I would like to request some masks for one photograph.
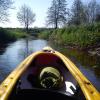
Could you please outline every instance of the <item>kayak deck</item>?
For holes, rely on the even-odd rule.
[[[14,94],[13,94],[14,96],[11,95],[12,99],[15,99],[17,96],[17,100],[19,96],[19,99],[21,94],[21,97],[25,98],[29,96],[30,95],[32,97],[36,97],[38,94],[40,97],[40,93],[42,94],[41,96],[43,99],[45,95],[45,99],[48,96],[54,98],[54,95],[58,95],[62,98],[65,99],[62,97],[70,96],[69,99],[70,97],[78,99],[79,96],[83,97],[84,99],[84,97],[79,86],[77,82],[71,74],[65,65],[62,61],[61,59],[60,59],[56,56],[51,53],[43,53],[38,55],[37,55],[29,66],[19,79],[19,82],[16,84]],[[49,66],[51,66],[59,70],[61,74],[63,77],[63,82],[61,86],[56,89],[43,89],[40,84],[38,79],[40,71],[44,68]],[[74,94],[75,95],[70,94],[66,89],[67,88],[65,82],[71,82],[76,88],[76,90],[73,90]],[[17,93],[18,94],[15,94],[15,90]],[[34,92],[34,96],[30,94],[33,94]],[[48,94],[47,92],[48,90]],[[25,96],[22,96],[23,95]]]
[[[42,50],[34,53],[29,56],[13,71],[11,73],[2,83],[0,86],[0,100],[12,100],[27,99],[31,98],[33,100],[33,98],[40,99],[40,98],[43,99],[47,100],[49,97],[49,99],[68,100],[85,100],[83,99],[92,100],[99,100],[100,98],[100,94],[92,84],[80,71],[73,63],[73,62],[62,54],[56,51],[55,51],[51,48],[46,48]],[[45,89],[40,86],[39,82],[36,77],[37,77],[40,70],[44,68],[45,67],[52,67],[50,66],[57,68],[60,72],[62,75],[64,80],[62,86],[57,89]],[[71,94],[73,93],[68,93],[67,89],[69,89],[66,84],[66,83],[70,83],[73,84],[72,86],[71,84],[72,88],[74,84],[75,88],[76,86],[76,89],[71,88],[74,93],[74,95]]]

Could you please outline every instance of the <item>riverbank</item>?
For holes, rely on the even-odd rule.
[[[14,41],[20,38],[24,38],[28,36],[26,33],[26,31],[25,33],[22,29],[14,28],[0,28],[0,43],[5,43],[9,42]]]
[[[45,31],[40,33],[39,36],[40,38],[47,39],[52,42],[59,45],[63,46],[67,48],[72,48],[81,50],[85,50],[89,51],[90,50],[94,50],[94,48],[99,48],[100,46],[100,23],[97,23],[89,25],[72,26],[68,26],[63,28],[57,29],[53,31],[52,30],[50,31]]]

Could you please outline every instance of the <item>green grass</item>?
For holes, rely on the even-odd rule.
[[[99,42],[100,44],[100,23],[97,23],[89,25],[72,26],[65,27],[60,29],[56,29],[56,30],[49,32],[51,31],[46,31],[46,30],[39,34],[40,37],[45,39],[49,39],[54,42],[61,45],[76,46],[81,48],[82,46],[82,48],[87,47],[98,44]]]
[[[23,29],[19,29],[15,28],[16,29],[8,29],[8,33],[11,33],[9,35],[16,38],[16,39],[21,38],[27,37],[28,35]]]
[[[38,33],[38,38],[47,39],[49,39],[50,36],[53,31],[51,30],[43,30],[45,31],[40,31],[42,32]]]
[[[51,39],[55,41],[57,43],[61,45],[66,45],[64,44],[74,46],[85,47],[93,45],[95,45],[95,44],[100,42],[100,23],[96,24],[88,25],[74,26],[66,27],[62,29],[59,29],[53,32],[51,36]]]
[[[60,41],[61,44],[69,44],[78,46],[82,47],[86,47],[91,46],[97,44],[100,39],[100,35],[99,26],[97,29],[96,25],[92,26],[82,26],[74,27],[76,26],[72,27],[69,27],[65,29],[61,29],[64,30],[60,36],[61,38],[58,40],[58,38],[56,38],[59,42]],[[57,35],[58,37],[59,35],[59,29]]]
[[[23,38],[28,36],[22,29],[18,29],[6,28],[0,28],[0,42],[5,42],[14,41],[20,38]]]

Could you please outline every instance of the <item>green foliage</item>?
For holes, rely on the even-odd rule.
[[[16,38],[16,39],[21,38],[27,37],[28,35],[23,29],[19,29],[15,28],[16,29],[8,29],[9,35]]]
[[[61,45],[77,46],[82,47],[87,47],[93,45],[94,45],[99,42],[100,42],[100,23],[96,24],[98,23],[91,25],[72,26],[66,27],[67,28],[59,29],[57,30],[52,33],[51,38],[53,40],[57,43]]]
[[[13,40],[11,41],[15,40],[15,37],[14,37],[10,34],[8,30],[1,28],[0,29],[0,42],[7,42]]]
[[[7,28],[9,29],[5,28],[0,28],[0,42],[4,43],[5,42],[13,41],[19,38],[26,37],[28,35],[26,33],[19,29],[15,29]]]
[[[89,31],[96,32],[100,32],[100,23],[93,23],[95,24],[86,25],[85,28]]]
[[[45,30],[41,32],[38,34],[39,39],[40,38],[45,39],[49,39],[49,37],[53,31],[51,30]]]

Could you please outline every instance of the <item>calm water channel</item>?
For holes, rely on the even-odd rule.
[[[75,50],[67,49],[56,46],[53,44],[51,44],[44,40],[28,40],[28,42],[24,39],[20,39],[22,40],[19,40],[15,42],[3,45],[0,45],[0,82],[2,82],[12,70],[14,70],[15,67],[24,59],[30,54],[33,52],[40,50],[44,47],[48,45],[54,48],[54,49],[59,51],[70,58],[78,67],[84,74],[93,84],[100,92],[100,57],[94,56],[89,55],[87,52],[84,52]]]

